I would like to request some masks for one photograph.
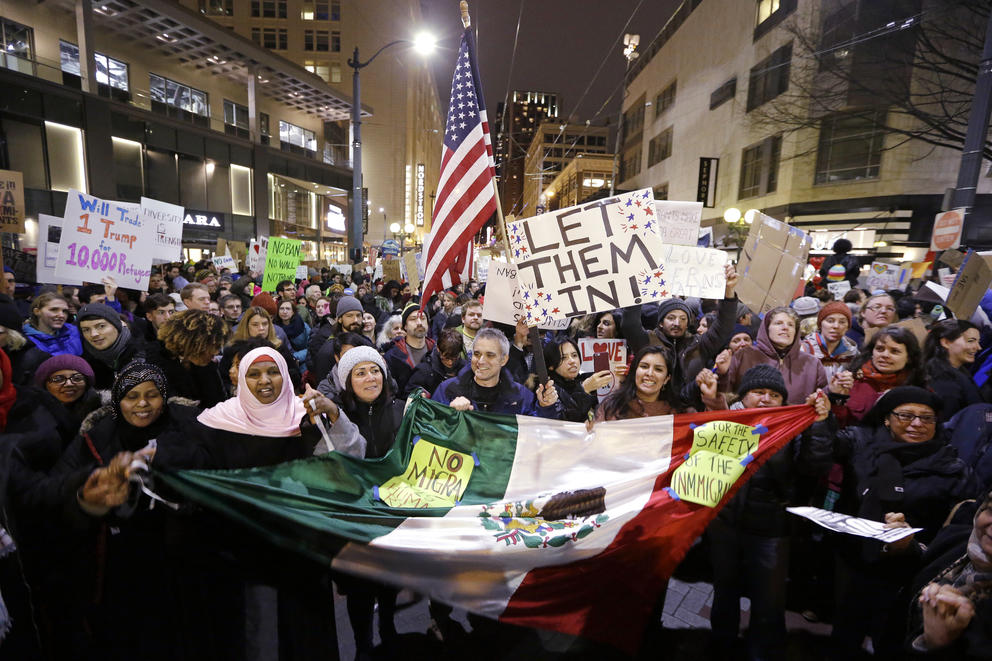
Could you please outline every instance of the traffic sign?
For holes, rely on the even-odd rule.
[[[941,251],[960,247],[965,210],[961,208],[939,213],[935,218],[930,250],[935,251]]]

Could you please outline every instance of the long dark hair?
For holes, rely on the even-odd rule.
[[[676,395],[671,376],[674,360],[672,352],[665,347],[654,345],[649,345],[644,347],[635,354],[630,364],[630,371],[617,390],[610,394],[602,403],[604,419],[608,420],[620,418],[626,413],[630,405],[637,399],[636,392],[636,368],[645,356],[653,354],[661,355],[664,360],[669,373],[669,381],[662,387],[658,400],[667,402],[674,408],[679,408],[681,405]]]
[[[350,372],[342,385],[341,397],[342,402],[347,410],[353,411],[357,410],[358,406],[365,403],[360,401],[354,391],[351,381],[351,374]],[[371,407],[376,408],[393,401],[393,394],[391,385],[392,379],[387,369],[382,370],[383,382],[383,386],[379,396],[372,402]]]
[[[936,323],[931,327],[924,344],[923,355],[928,377],[932,374],[934,368],[938,369],[945,366],[936,364],[940,362],[950,365],[947,349],[941,344],[941,340],[945,339],[952,342],[961,337],[968,330],[977,330],[977,326],[969,321],[961,319],[948,319]]]
[[[923,386],[922,355],[918,340],[910,330],[900,326],[890,325],[878,331],[864,347],[859,355],[853,360],[849,369],[856,374],[863,365],[871,361],[875,345],[885,336],[892,341],[901,344],[906,347],[907,353],[906,369],[909,373],[908,377],[903,385]]]
[[[565,344],[571,344],[578,352],[578,343],[565,336],[559,336],[544,346],[543,352],[546,366],[549,373],[554,371],[563,361],[562,348]],[[557,375],[551,378],[557,379],[561,375]]]

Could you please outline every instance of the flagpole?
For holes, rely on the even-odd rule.
[[[501,204],[499,189],[494,176],[492,182],[495,194],[495,199],[497,208],[498,228],[503,248],[504,257],[508,265],[512,263],[509,250],[508,233],[505,224],[505,220]],[[468,9],[468,4],[466,0],[461,0],[459,4],[461,19],[464,28],[467,29],[471,27],[471,21]]]

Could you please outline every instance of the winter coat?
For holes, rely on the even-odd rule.
[[[804,337],[800,346],[801,351],[810,354],[819,360],[824,368],[828,382],[835,375],[845,370],[852,360],[857,356],[858,350],[856,343],[846,336],[842,336],[840,341],[832,353],[828,356],[825,342],[817,331]]]
[[[939,412],[941,422],[948,420],[960,410],[970,405],[984,402],[977,385],[968,372],[963,369],[954,369],[947,360],[936,358],[927,363],[927,388],[939,395],[943,406]]]
[[[384,355],[384,359],[387,365],[390,375],[392,375],[399,387],[399,393],[408,392],[406,389],[407,383],[419,363],[415,363],[407,344],[406,338],[402,337],[396,340]],[[435,347],[435,342],[429,338],[425,338],[427,350],[420,362],[427,362],[431,353]]]
[[[682,337],[672,339],[665,335],[659,326],[656,330],[646,331],[641,324],[641,314],[638,306],[624,308],[621,323],[622,336],[628,341],[628,352],[631,356],[646,345],[658,345],[666,347],[675,355],[675,365],[670,367],[674,391],[679,394],[685,384],[694,380],[700,370],[712,364],[715,358],[729,343],[736,320],[738,300],[734,298],[719,301],[716,320],[702,336],[690,330],[696,326],[696,320],[691,319],[686,334]]]
[[[380,458],[386,455],[395,443],[396,435],[402,421],[405,404],[404,400],[381,397],[369,405],[355,398],[339,396],[336,401],[339,407],[339,417],[332,426],[330,433],[335,450],[348,454],[365,458]]]
[[[823,366],[817,358],[801,351],[798,333],[791,344],[782,354],[775,348],[768,336],[768,326],[771,320],[771,316],[766,316],[758,332],[757,339],[753,345],[743,347],[733,355],[727,374],[720,377],[720,390],[724,392],[736,392],[744,375],[751,367],[761,364],[771,365],[782,373],[789,395],[785,404],[791,405],[802,404],[810,394],[827,385],[827,377]]]
[[[83,356],[94,372],[94,386],[97,390],[109,391],[112,387],[118,373],[131,361],[140,359],[150,363],[156,363],[156,358],[153,351],[139,338],[133,335],[131,339],[114,362],[114,364],[110,365],[91,355],[84,349]]]
[[[552,378],[563,408],[562,420],[577,422],[586,422],[589,418],[589,414],[598,405],[598,397],[596,393],[588,393],[582,388],[582,377],[572,380],[568,380],[555,373]]]
[[[906,384],[909,377],[909,372],[895,379],[887,379],[867,374],[860,368],[854,375],[854,382],[847,397],[829,394],[833,404],[832,411],[841,426],[855,424],[863,419],[882,395],[892,388]]]
[[[481,392],[469,363],[461,371],[458,376],[444,380],[432,395],[432,399],[443,404],[448,404],[459,396],[467,397],[476,411],[481,411],[517,415],[527,415],[560,420],[564,409],[560,400],[551,406],[545,407],[538,406],[535,395],[523,385],[516,382],[505,368],[501,370],[497,386],[496,401],[490,405],[481,403],[478,398]]]
[[[972,468],[980,488],[977,493],[987,493],[992,487],[992,404],[981,403],[969,406],[960,411],[944,424],[945,431],[949,437],[949,444],[956,449],[963,461]]]
[[[162,355],[157,357],[157,364],[165,373],[171,394],[198,402],[202,408],[208,408],[228,398],[226,387],[227,382],[226,373],[222,375],[215,361],[205,366],[185,365],[168,351],[164,351]]]
[[[407,382],[406,387],[401,394],[405,398],[414,390],[419,387],[425,389],[429,398],[442,382],[457,375],[466,364],[465,359],[458,358],[450,369],[444,366],[440,359],[439,351],[435,348],[428,354],[428,358],[418,365]]]
[[[82,340],[78,328],[70,324],[65,324],[54,336],[41,332],[26,322],[22,330],[23,334],[40,349],[53,356],[64,354],[70,354],[78,356],[82,355]]]
[[[308,356],[308,349],[311,333],[310,326],[301,319],[301,323],[302,329],[294,335],[290,335],[291,330],[291,326],[280,324],[275,325],[281,327],[289,340],[292,354],[296,361],[301,365],[306,363]]]
[[[326,343],[334,338],[334,333],[336,326],[336,322],[329,316],[324,316],[311,330],[307,350],[306,369],[313,371],[315,359],[320,350]]]
[[[29,341],[20,350],[13,350],[9,348],[4,348],[11,362],[14,385],[29,385],[33,383],[34,375],[40,365],[52,356]]]

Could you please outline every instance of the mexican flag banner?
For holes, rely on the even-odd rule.
[[[334,569],[418,591],[436,600],[505,622],[584,636],[628,650],[636,649],[654,604],[678,562],[720,508],[763,462],[811,424],[815,415],[811,406],[712,412],[599,423],[589,433],[583,424],[471,412],[466,414],[415,395],[410,401],[394,448],[383,459],[363,460],[335,453],[263,468],[241,470],[161,472],[158,478],[191,500],[222,513],[280,545],[330,564]]]

